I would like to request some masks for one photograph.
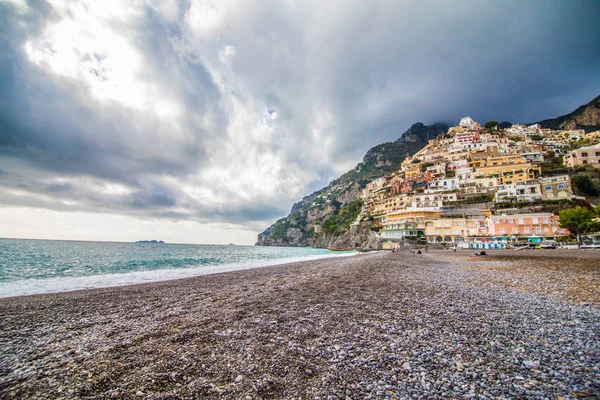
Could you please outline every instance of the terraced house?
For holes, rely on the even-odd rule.
[[[564,165],[570,168],[574,168],[579,166],[583,166],[590,165],[596,168],[600,168],[600,143],[592,146],[587,147],[583,147],[569,152],[564,156],[563,161]]]
[[[491,240],[551,240],[568,232],[558,226],[558,217],[551,213],[538,213],[533,205],[548,207],[555,206],[554,200],[571,199],[573,195],[570,176],[566,174],[555,176],[541,176],[541,166],[547,153],[561,154],[561,149],[547,144],[541,139],[562,137],[557,132],[534,126],[516,126],[511,130],[484,129],[469,117],[464,117],[458,126],[449,129],[447,136],[431,140],[427,146],[402,162],[399,170],[392,175],[370,183],[364,193],[363,216],[369,215],[381,222],[380,236],[394,242],[412,238],[433,243],[473,243]],[[600,165],[600,145],[581,148],[570,152],[565,159],[565,166]],[[519,207],[529,207],[529,213],[515,214]]]
[[[460,211],[442,213],[438,219],[426,221],[425,226],[425,234],[428,243],[462,243],[479,238],[487,236],[488,232],[488,227],[485,213],[478,210],[466,210]]]
[[[493,236],[506,236],[525,239],[535,236],[548,240],[553,240],[558,235],[562,236],[568,234],[568,230],[558,227],[558,216],[551,213],[530,213],[530,214],[500,215],[491,215],[488,219],[489,234]]]
[[[427,221],[435,220],[439,218],[441,212],[436,208],[432,207],[428,209],[410,209],[395,211],[388,213],[382,221],[382,226],[381,237],[389,239],[403,239],[407,238],[412,239],[425,238],[425,225]]]

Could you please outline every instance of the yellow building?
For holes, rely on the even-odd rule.
[[[497,162],[498,165],[494,165],[484,166],[477,168],[475,174],[476,178],[485,178],[498,177],[498,184],[509,184],[519,182],[523,182],[535,179],[541,175],[541,167],[532,165],[531,163],[522,162],[523,158],[519,156],[519,159],[515,159],[516,163],[508,164]]]
[[[509,154],[511,155],[494,156],[488,157],[482,165],[483,167],[498,166],[505,166],[519,164],[525,164],[527,163],[526,159],[519,154]]]
[[[375,202],[372,209],[372,215],[378,215],[387,214],[394,211],[407,208],[411,205],[412,197],[403,194],[391,197],[381,200]]]
[[[382,228],[381,235],[383,238],[390,239],[418,238],[425,236],[425,223],[429,221],[440,217],[440,212],[435,210],[428,210],[422,209],[418,210],[412,209],[401,210],[388,213],[382,221]]]
[[[404,178],[407,180],[415,179],[418,177],[423,175],[423,173],[421,170],[421,163],[412,163],[405,166],[404,171]]]
[[[485,215],[481,212],[471,212],[470,214],[456,215],[430,220],[425,223],[425,234],[428,242],[433,243],[457,243],[468,242],[469,238],[473,238],[481,236],[485,236],[489,233]]]
[[[480,149],[472,151],[468,154],[469,165],[474,168],[477,168],[484,165],[489,158],[496,158],[498,153],[498,146],[489,146],[484,149]]]

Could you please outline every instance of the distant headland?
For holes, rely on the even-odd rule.
[[[142,241],[137,241],[134,243],[142,243],[159,244],[165,244],[165,242],[161,240],[157,241],[158,240],[140,240]]]

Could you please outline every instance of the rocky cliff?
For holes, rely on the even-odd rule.
[[[587,132],[590,132],[600,130],[600,95],[587,104],[581,106],[572,112],[554,119],[549,119],[538,122],[543,128],[559,130],[583,129]]]
[[[377,240],[367,232],[351,232],[347,229],[356,216],[360,206],[358,202],[362,189],[371,181],[399,169],[401,163],[408,155],[412,155],[426,145],[428,141],[447,132],[448,126],[444,124],[425,125],[417,122],[403,134],[398,140],[381,144],[370,149],[358,165],[325,187],[311,194],[293,205],[289,215],[277,221],[258,236],[257,245],[282,246],[304,246],[344,248],[353,247],[360,242],[362,247],[377,248]]]

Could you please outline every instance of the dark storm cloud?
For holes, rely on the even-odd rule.
[[[142,147],[154,141],[158,147],[169,132],[162,132],[160,123],[151,116],[125,109],[116,104],[104,104],[100,110],[98,104],[90,102],[82,92],[82,88],[67,80],[51,76],[24,59],[21,40],[9,42],[11,37],[23,38],[23,27],[16,27],[14,15],[6,14],[6,26],[12,26],[2,46],[7,50],[1,55],[0,70],[3,98],[0,108],[0,139],[5,151],[18,149],[21,157],[27,159],[41,168],[67,174],[83,174],[103,177],[135,185],[139,176],[158,174],[182,176],[197,168],[203,160],[202,133],[202,127],[189,120],[180,121],[184,130],[190,133],[186,143],[170,143],[164,150],[176,150],[175,153],[144,154]],[[201,65],[182,65],[175,62],[177,56],[166,48],[166,36],[159,36],[166,29],[149,17],[141,45],[148,50],[146,54],[153,63],[146,65],[145,74],[162,78],[162,83],[181,92],[179,97],[198,115],[203,115],[209,107],[212,113],[219,114],[213,105],[218,103],[218,93]]]
[[[365,2],[341,1],[289,3],[257,1],[240,6],[225,0],[206,6],[211,2],[151,2],[133,13],[123,12],[101,25],[126,38],[143,58],[143,68],[135,72],[135,82],[151,99],[133,98],[147,108],[140,109],[113,98],[98,100],[92,84],[80,76],[91,73],[83,67],[70,75],[51,68],[46,60],[35,62],[24,48],[30,42],[54,57],[58,42],[45,43],[48,28],[73,15],[42,2],[30,2],[27,13],[6,2],[0,2],[0,186],[0,203],[63,210],[81,210],[210,222],[230,222],[254,227],[283,215],[292,203],[358,162],[367,149],[379,143],[397,139],[414,121],[454,123],[467,114],[479,121],[494,119],[525,123],[561,115],[594,98],[600,93],[599,6],[598,1]],[[91,65],[98,80],[114,78],[102,68],[104,57],[117,61],[128,54],[91,54],[85,46],[75,49],[82,65]]]

